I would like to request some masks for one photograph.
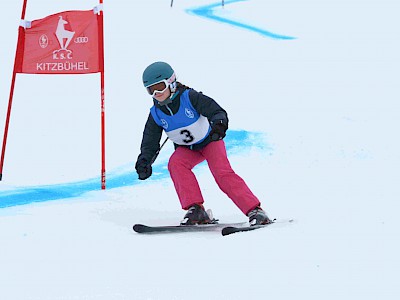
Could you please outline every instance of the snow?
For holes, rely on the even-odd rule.
[[[100,191],[100,75],[62,76],[18,75],[16,84],[4,170],[0,190],[0,203],[0,299],[49,299],[253,299],[400,299],[398,276],[400,268],[398,236],[400,145],[397,137],[400,126],[399,37],[398,1],[390,0],[309,1],[273,0],[225,1],[225,8],[216,6],[211,14],[250,26],[245,28],[188,13],[195,8],[208,6],[219,1],[199,0],[175,1],[172,9],[169,1],[105,1],[107,168],[110,188]],[[295,218],[293,223],[225,237],[217,233],[204,233],[142,236],[131,231],[133,223],[176,224],[184,216],[165,167],[173,148],[168,142],[155,165],[155,176],[144,182],[137,181],[133,166],[139,151],[142,132],[151,102],[141,83],[141,74],[146,66],[156,60],[168,61],[176,69],[179,80],[214,98],[229,112],[230,127],[226,141],[232,166],[261,200],[269,215],[281,219]],[[0,56],[0,123],[4,125],[22,1],[8,1],[3,4]],[[208,207],[222,222],[241,222],[247,219],[217,187],[206,165],[195,168]],[[35,20],[63,10],[92,9],[98,2],[29,0],[26,19]],[[250,29],[257,28],[296,39],[287,40],[268,37]],[[17,195],[39,195],[39,200],[17,205]]]

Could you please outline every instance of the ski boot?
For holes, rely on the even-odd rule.
[[[264,211],[264,210],[261,209],[261,207],[256,207],[256,208],[250,211],[247,215],[249,218],[249,222],[250,226],[260,225],[264,225],[272,223],[274,221],[271,221]]]
[[[203,205],[199,204],[193,204],[188,210],[180,224],[181,225],[188,225],[207,224],[211,224],[215,223],[215,220],[210,218],[209,214],[204,209]]]

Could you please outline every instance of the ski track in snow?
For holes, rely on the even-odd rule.
[[[277,34],[255,26],[224,17],[218,15],[214,8],[220,7],[222,3],[218,2],[213,4],[203,6],[189,9],[186,10],[187,13],[210,19],[219,22],[228,24],[237,27],[251,31],[255,32],[269,38],[287,40],[292,40],[297,38],[285,35]],[[225,4],[233,4],[233,3],[246,1],[248,0],[233,0],[231,1],[226,1]]]
[[[83,181],[59,184],[29,187],[22,187],[0,192],[0,208],[22,205],[37,202],[43,202],[71,198],[80,196],[85,193],[98,190],[100,189],[100,178],[92,178]],[[227,135],[226,144],[228,155],[234,153],[247,151],[245,149],[256,148],[271,152],[272,150],[264,141],[263,134],[245,131],[240,131],[230,130]],[[107,173],[107,189],[110,189],[139,184],[140,182],[136,177],[133,167],[133,162],[114,171]],[[153,174],[151,180],[157,180],[167,178],[169,175],[166,167],[166,161],[159,160],[153,167]]]

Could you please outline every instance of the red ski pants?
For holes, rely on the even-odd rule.
[[[243,213],[247,215],[248,212],[260,205],[260,202],[247,186],[243,179],[234,172],[228,160],[224,140],[209,143],[209,144],[201,150],[193,150],[183,147],[178,147],[169,159],[168,168],[182,207],[183,209],[187,209],[194,204],[203,204],[204,200],[198,182],[192,170],[198,164],[206,160],[213,176],[220,189],[230,198]]]

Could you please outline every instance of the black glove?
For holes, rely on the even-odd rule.
[[[215,141],[223,139],[226,135],[226,132],[228,128],[227,125],[224,124],[222,120],[220,120],[211,124],[212,130],[211,128],[210,134],[211,140]]]
[[[141,180],[145,180],[151,176],[152,174],[152,167],[151,165],[146,159],[142,158],[136,162],[135,168],[139,176],[140,181]]]

